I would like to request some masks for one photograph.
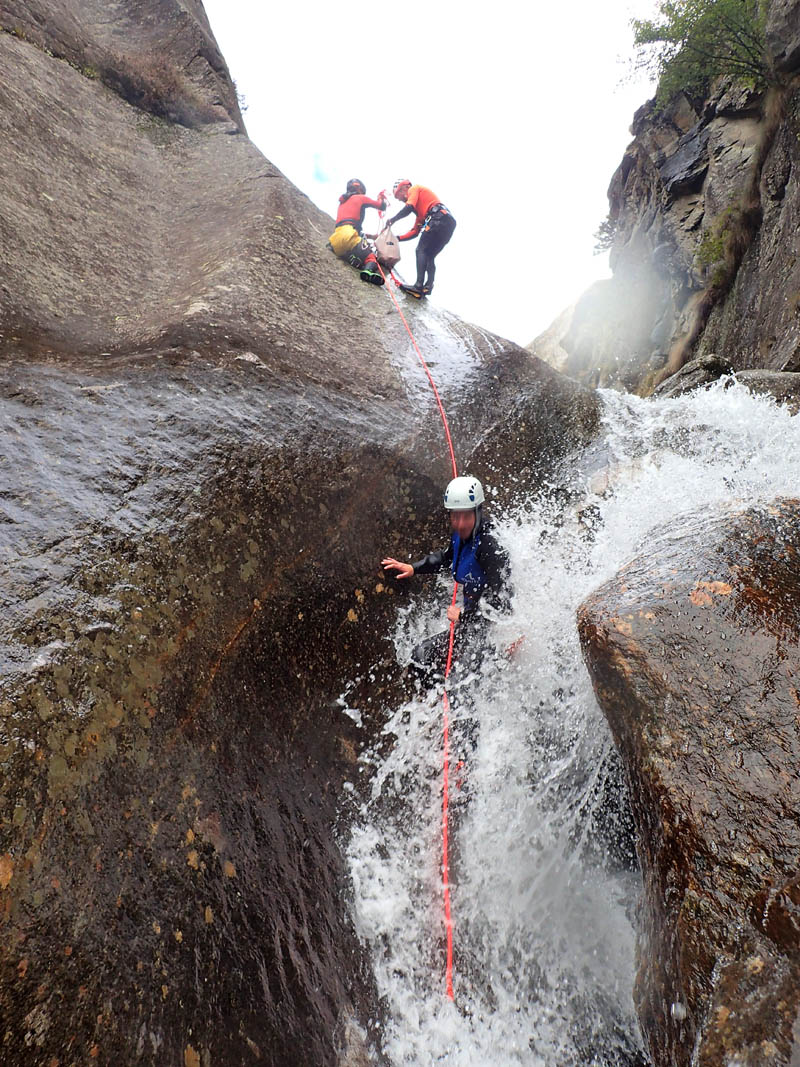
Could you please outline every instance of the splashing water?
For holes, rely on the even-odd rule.
[[[662,402],[603,392],[606,466],[591,478],[577,473],[558,503],[540,495],[494,526],[510,554],[516,592],[513,617],[497,625],[497,647],[505,647],[523,632],[526,638],[511,662],[468,685],[469,699],[454,694],[451,757],[451,863],[455,956],[455,1004],[445,998],[441,850],[442,711],[440,693],[427,694],[394,710],[385,726],[383,739],[363,757],[373,776],[347,845],[358,930],[369,947],[380,994],[386,1005],[385,1049],[391,1064],[496,1067],[519,1064],[553,1067],[631,1067],[647,1063],[632,1004],[635,906],[641,883],[633,856],[633,835],[619,763],[582,662],[574,615],[581,601],[633,556],[647,550],[649,534],[689,511],[735,508],[797,492],[800,481],[800,419],[727,379],[704,392]],[[444,609],[419,602],[398,621],[396,640],[401,662],[424,628],[442,629]],[[449,599],[443,580],[441,606]]]

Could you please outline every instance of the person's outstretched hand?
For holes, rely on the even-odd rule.
[[[414,573],[412,565],[407,563],[402,562],[392,558],[384,558],[381,563],[382,568],[391,571],[393,570],[397,572],[397,577],[402,579],[411,577]]]

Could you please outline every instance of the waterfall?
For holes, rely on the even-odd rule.
[[[603,468],[587,474],[589,462],[578,462],[570,484],[536,492],[513,512],[495,518],[495,530],[511,556],[515,591],[513,616],[497,624],[497,645],[503,649],[522,633],[525,639],[513,658],[466,682],[453,701],[451,872],[455,947],[455,1003],[445,998],[443,909],[441,887],[441,696],[423,693],[388,712],[383,734],[361,757],[369,776],[365,794],[353,788],[355,815],[345,845],[352,882],[356,926],[369,951],[380,995],[386,1005],[385,1050],[391,1064],[491,1067],[518,1064],[547,1067],[631,1067],[648,1063],[633,1008],[636,905],[641,886],[633,850],[633,834],[619,761],[582,662],[574,618],[580,601],[635,555],[647,552],[650,533],[696,509],[740,508],[781,495],[796,495],[800,484],[800,419],[729,379],[686,397],[657,401],[603,391]],[[442,629],[450,585],[445,574],[431,596],[423,594],[399,614],[395,639],[401,663],[422,634]],[[358,718],[344,695],[342,710]]]

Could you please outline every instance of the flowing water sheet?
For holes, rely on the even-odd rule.
[[[622,771],[581,659],[574,614],[582,599],[648,544],[649,533],[696,509],[740,508],[781,494],[795,495],[800,484],[800,420],[738,386],[721,383],[706,392],[661,402],[603,393],[605,450],[601,469],[575,475],[574,484],[534,496],[497,529],[512,558],[516,592],[513,618],[497,626],[501,646],[523,633],[526,639],[510,665],[471,682],[468,699],[454,697],[452,771],[453,820],[451,849],[455,955],[455,1004],[446,999],[444,981],[444,923],[441,884],[441,698],[427,693],[389,712],[383,740],[363,756],[372,778],[347,842],[358,930],[369,947],[379,989],[386,1005],[385,1048],[391,1064],[493,1067],[517,1064],[551,1067],[632,1067],[647,1064],[632,1005],[636,902],[640,887]],[[396,644],[401,662],[425,629],[440,628],[449,589],[442,583],[440,608],[417,602],[398,621]],[[464,755],[466,771],[455,769]]]

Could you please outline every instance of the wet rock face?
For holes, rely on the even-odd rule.
[[[334,826],[346,826],[344,783],[357,773],[356,757],[377,722],[382,677],[390,687],[395,669],[387,639],[398,596],[386,588],[377,562],[388,551],[414,556],[442,537],[441,491],[450,474],[438,413],[401,321],[385,293],[363,283],[323,247],[332,224],[255,150],[232,119],[232,104],[198,126],[159,116],[80,64],[122,41],[127,57],[150,57],[156,37],[174,62],[181,54],[202,56],[232,92],[207,38],[202,6],[141,0],[95,17],[95,5],[13,3],[14,32],[0,33],[0,1009],[6,1062],[50,1067],[52,1063],[351,1064],[376,1042],[381,1013],[347,908],[346,886]],[[422,349],[434,364],[462,470],[521,489],[550,471],[595,431],[595,398],[528,354],[431,306],[405,309]],[[374,670],[376,718],[360,731],[341,713],[335,699],[351,679]],[[199,60],[188,63],[202,90],[211,91]]]
[[[0,29],[66,62],[87,79],[101,81],[135,106],[162,118],[192,126],[228,118],[244,129],[235,89],[212,34],[202,3],[192,0],[130,0],[110,14],[108,4],[101,0],[4,0],[0,8]]]
[[[757,235],[745,254],[727,299],[713,309],[699,345],[698,351],[718,350],[729,353],[736,369],[761,369],[792,372],[800,371],[800,339],[798,335],[798,293],[800,289],[800,263],[796,254],[798,226],[800,219],[800,89],[788,93],[784,102],[785,114],[761,172],[759,187],[759,200],[762,219]]]
[[[664,113],[656,114],[651,102],[636,113],[632,129],[635,136],[609,186],[609,217],[615,228],[610,260],[614,278],[592,288],[579,300],[574,316],[559,344],[570,353],[564,369],[573,377],[597,385],[609,385],[637,391],[648,386],[693,327],[701,299],[716,269],[717,229],[724,226],[732,205],[738,204],[748,188],[764,126],[761,97],[751,92],[735,92],[725,85],[718,85],[706,102],[678,95]]]
[[[645,888],[640,918],[639,967],[635,995],[655,1065],[793,1064],[800,1050],[796,1021],[800,1007],[800,953],[797,876],[800,839],[797,816],[797,768],[800,757],[800,620],[800,502],[781,500],[773,505],[723,517],[694,516],[682,520],[581,606],[579,624],[586,662],[628,773]]]
[[[773,0],[769,8],[766,29],[767,46],[778,70],[788,72],[795,71],[800,63],[800,4],[795,0]]]
[[[725,81],[715,83],[703,99],[680,94],[659,114],[651,101],[637,112],[632,127],[633,139],[609,186],[609,222],[614,234],[610,255],[613,278],[580,299],[570,322],[530,347],[545,360],[553,351],[568,374],[589,384],[621,387],[647,395],[665,376],[674,374],[692,357],[722,352],[737,370],[799,371],[796,300],[800,280],[796,243],[800,197],[798,186],[800,93],[794,81],[800,58],[800,4],[793,0],[770,5],[767,29],[767,51],[781,85],[762,92]]]

